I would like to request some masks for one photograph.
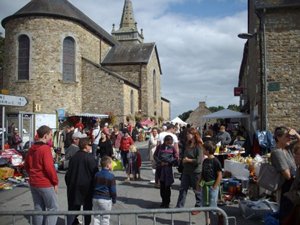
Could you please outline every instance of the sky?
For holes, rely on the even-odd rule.
[[[132,0],[134,15],[139,30],[143,29],[144,43],[155,42],[157,47],[162,70],[161,83],[162,81],[161,96],[171,101],[171,119],[185,112],[196,109],[201,101],[205,101],[207,107],[222,106],[226,108],[231,104],[239,104],[239,97],[234,97],[233,90],[238,84],[239,72],[245,40],[239,39],[236,34],[247,32],[247,0]],[[119,28],[124,2],[124,0],[68,0],[110,34],[112,29],[112,24],[116,24],[116,29]],[[12,15],[31,0],[0,0],[0,20]],[[4,28],[0,25],[0,32],[4,34]]]

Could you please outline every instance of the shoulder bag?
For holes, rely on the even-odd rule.
[[[273,192],[274,191],[278,190],[282,184],[283,180],[281,175],[275,168],[275,167],[268,163],[262,163],[260,169],[258,177],[258,185],[261,187]]]

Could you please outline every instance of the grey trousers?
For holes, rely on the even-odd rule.
[[[112,207],[112,200],[98,199],[93,198],[93,211],[110,211]],[[95,215],[93,221],[92,225],[109,225],[110,223],[110,215],[104,215],[103,214],[102,219],[100,215]]]
[[[32,195],[34,206],[34,210],[37,211],[58,211],[58,207],[57,196],[54,190],[54,187],[44,188],[42,188],[30,187]],[[36,225],[56,225],[57,219],[58,216],[45,216],[39,215],[41,216],[34,216],[33,219],[33,224]]]

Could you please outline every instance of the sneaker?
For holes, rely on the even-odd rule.
[[[202,211],[193,211],[192,210],[191,215],[197,215]]]

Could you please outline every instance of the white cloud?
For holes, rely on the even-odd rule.
[[[174,14],[167,9],[170,3],[183,3],[185,0],[141,0],[137,1],[133,0],[133,5],[135,17],[139,29],[143,28],[145,42],[156,42],[160,58],[163,73],[162,78],[162,95],[171,101],[172,118],[186,111],[195,109],[198,105],[198,102],[206,100],[208,106],[217,106],[221,105],[226,107],[230,104],[238,104],[238,98],[233,96],[233,88],[237,86],[238,76],[242,55],[244,41],[237,38],[237,34],[246,31],[247,27],[247,11],[236,12],[236,14],[222,18],[212,15],[208,18],[199,18],[181,14]],[[118,0],[84,0],[70,0],[70,2],[110,33],[112,28],[112,24],[115,23],[117,28],[119,27],[124,1]],[[14,1],[8,0],[1,0],[0,5],[0,20],[12,14],[18,10],[29,1],[25,0]]]

